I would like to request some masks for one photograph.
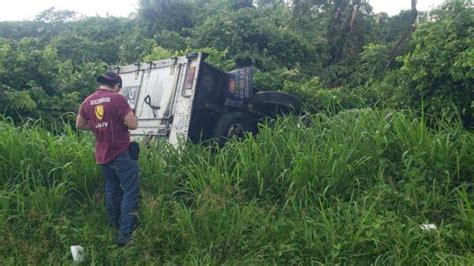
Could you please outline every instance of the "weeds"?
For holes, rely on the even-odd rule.
[[[222,148],[212,144],[204,145],[185,144],[177,150],[162,142],[145,150],[141,157],[142,197],[139,216],[141,223],[132,246],[122,249],[113,247],[114,232],[107,225],[102,199],[102,179],[93,158],[93,141],[89,134],[77,134],[68,126],[57,136],[30,122],[19,128],[6,121],[0,123],[0,235],[0,260],[7,264],[69,263],[69,246],[79,244],[85,246],[90,264],[160,264],[164,263],[189,264],[383,264],[474,264],[474,200],[472,179],[474,175],[474,136],[462,128],[459,122],[439,120],[430,128],[425,117],[416,117],[411,111],[399,111],[362,109],[342,112],[333,116],[322,114],[314,116],[310,121],[289,117],[261,126],[259,135],[240,141],[232,141]],[[439,226],[437,231],[422,231],[418,225],[430,222]]]

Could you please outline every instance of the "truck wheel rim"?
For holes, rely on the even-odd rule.
[[[232,137],[244,137],[245,135],[245,129],[242,124],[235,123],[237,124],[232,124],[229,128],[228,132],[227,133],[227,137],[231,138]]]

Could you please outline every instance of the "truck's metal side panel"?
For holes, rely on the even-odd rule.
[[[159,119],[157,120],[168,119],[170,115],[169,110],[169,106],[172,105],[172,101],[176,88],[176,81],[180,74],[178,63],[177,65],[157,68],[152,70],[145,70],[144,73],[143,83],[141,89],[141,94],[138,103],[136,115],[140,120]]]
[[[121,93],[127,98],[130,105],[134,110],[138,118],[138,128],[130,132],[133,139],[140,139],[144,137],[158,137],[167,138],[171,144],[177,145],[180,139],[187,139],[189,135],[194,98],[195,98],[199,69],[202,58],[201,53],[194,57],[179,57],[142,64],[129,65],[118,68],[117,71],[123,79],[123,88]]]
[[[186,60],[181,60],[175,64],[151,70],[151,72],[145,71],[143,84],[136,114],[138,118],[139,126],[137,130],[132,131],[132,136],[148,136],[167,137],[170,132],[170,125],[173,115],[177,92],[179,91],[179,81],[185,73]]]
[[[137,106],[137,102],[139,99],[139,95],[141,84],[142,84],[143,72],[132,72],[134,73],[120,74],[123,82],[123,87],[121,92],[127,100],[130,106],[133,110],[135,110]]]
[[[181,139],[187,139],[190,125],[194,98],[196,93],[197,82],[198,80],[200,63],[202,58],[202,54],[199,54],[197,58],[189,62],[186,68],[186,74],[180,79],[176,101],[176,107],[175,109],[173,123],[169,137],[169,143],[176,145],[180,142]]]

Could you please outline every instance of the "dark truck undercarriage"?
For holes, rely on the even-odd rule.
[[[202,62],[200,72],[194,104],[189,135],[190,139],[195,142],[215,138],[222,142],[229,138],[236,137],[242,137],[247,133],[257,134],[257,124],[262,119],[292,112],[299,112],[302,107],[300,100],[295,96],[283,92],[273,91],[256,91],[253,87],[252,77],[253,71],[252,67],[247,67],[235,70],[228,73],[220,70],[206,62]]]

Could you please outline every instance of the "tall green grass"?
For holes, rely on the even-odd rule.
[[[474,234],[474,136],[455,121],[441,120],[433,122],[407,111],[361,109],[342,112],[336,115],[317,115],[308,120],[292,117],[270,122],[261,126],[259,135],[240,141],[232,141],[225,146],[185,144],[176,149],[164,143],[144,150],[140,160],[142,184],[139,227],[133,245],[118,250],[114,245],[114,231],[107,226],[102,196],[102,179],[93,157],[93,138],[87,133],[78,134],[67,127],[59,134],[53,134],[30,122],[19,128],[6,121],[0,123],[0,260],[8,264],[69,263],[71,259],[68,246],[78,244],[86,247],[88,264],[160,264],[165,263],[188,264],[302,264],[474,264]],[[423,231],[419,226],[425,223],[435,223],[439,230]]]

